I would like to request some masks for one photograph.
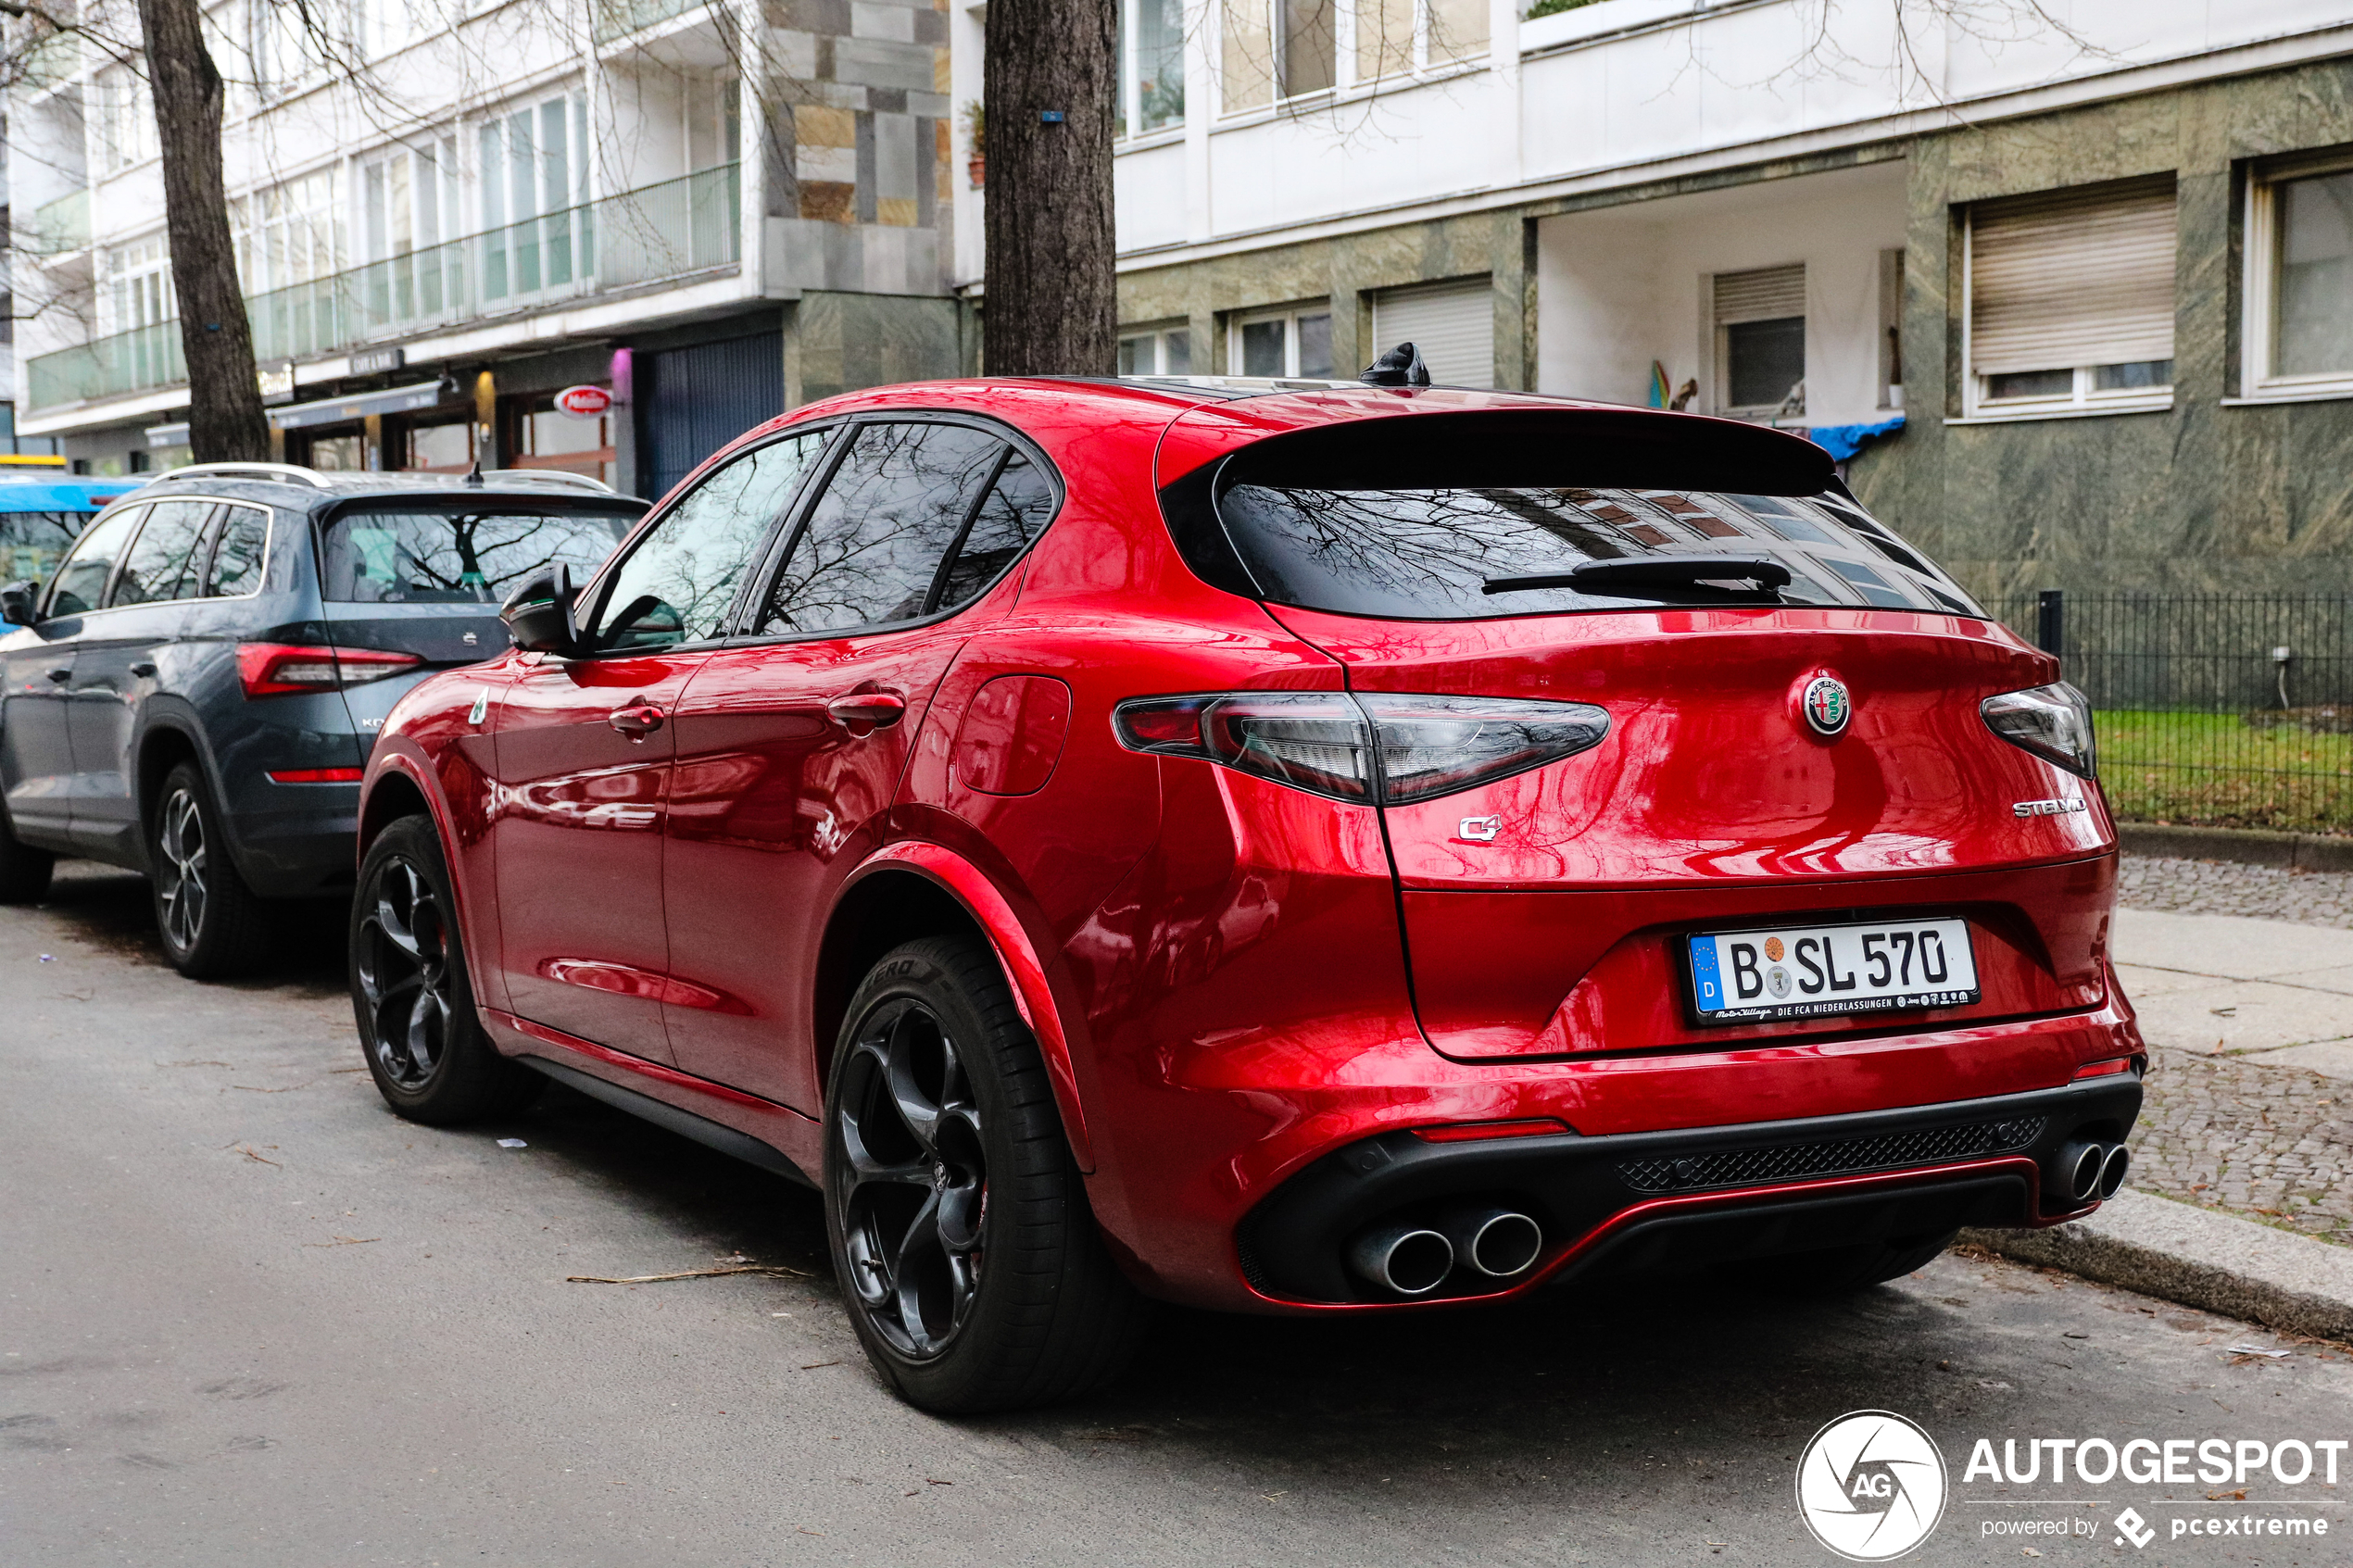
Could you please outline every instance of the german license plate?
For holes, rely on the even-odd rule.
[[[1695,935],[1688,939],[1695,1009],[1703,1023],[1751,1022],[1970,1005],[1981,999],[1968,922],[1958,919],[1883,922]]]

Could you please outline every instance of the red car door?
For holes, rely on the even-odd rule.
[[[505,690],[494,694],[497,798],[491,815],[504,975],[510,1009],[519,1015],[633,1055],[670,1061],[661,1001],[670,962],[662,909],[663,827],[675,749],[673,718],[682,693],[731,622],[739,593],[823,441],[805,434],[764,445],[717,469],[665,513],[591,591],[582,658],[530,657]]]
[[[673,981],[665,998],[669,1033],[680,1068],[814,1114],[819,1098],[808,1042],[816,933],[842,879],[885,839],[886,817],[932,695],[960,646],[1012,591],[989,594],[1052,511],[1052,493],[1042,468],[992,430],[951,420],[899,420],[854,425],[749,624],[766,641],[717,652],[691,681],[676,713],[677,761],[664,871]]]

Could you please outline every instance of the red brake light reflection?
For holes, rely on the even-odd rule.
[[[1442,1143],[1567,1134],[1574,1131],[1564,1122],[1550,1117],[1520,1120],[1446,1124],[1415,1129],[1416,1135],[1424,1141]]]

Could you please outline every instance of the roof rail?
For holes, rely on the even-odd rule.
[[[562,470],[547,469],[493,469],[481,471],[484,482],[512,483],[542,483],[591,490],[602,494],[614,494],[612,487],[593,477]]]
[[[182,465],[157,475],[147,483],[183,477],[254,478],[283,483],[300,483],[322,489],[333,488],[332,483],[316,470],[304,466],[265,461],[235,462],[232,461]]]

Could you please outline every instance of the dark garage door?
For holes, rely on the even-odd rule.
[[[649,499],[662,496],[706,458],[746,431],[784,412],[781,332],[772,332],[639,356],[636,372],[644,457],[638,466],[640,492]]]

